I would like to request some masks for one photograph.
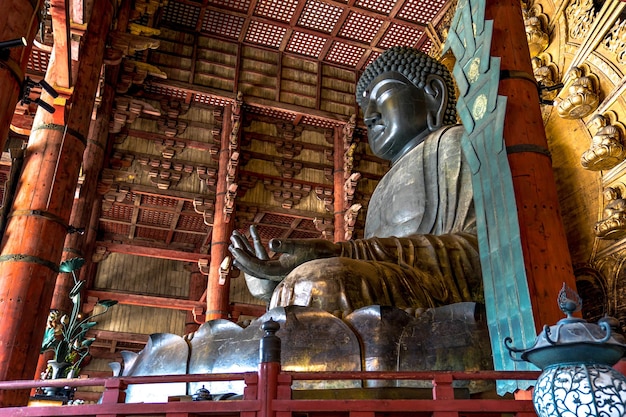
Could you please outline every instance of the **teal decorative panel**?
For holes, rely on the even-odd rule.
[[[466,131],[462,141],[464,154],[471,167],[478,236],[484,285],[486,309],[495,370],[522,370],[537,369],[528,363],[512,361],[502,342],[508,336],[523,346],[529,346],[534,342],[536,335],[522,249],[515,194],[503,136],[504,119],[506,110],[506,97],[498,95],[500,68],[500,59],[490,56],[493,27],[493,21],[484,20],[485,0],[460,0],[450,30],[444,51],[451,50],[457,58],[453,73],[461,94],[457,101],[457,110]],[[520,389],[527,389],[532,381],[499,381],[498,392],[502,394]]]

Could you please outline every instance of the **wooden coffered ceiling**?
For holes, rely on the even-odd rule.
[[[450,3],[442,0],[354,0],[344,1],[294,0],[136,0],[130,3],[129,24],[119,23],[109,34],[109,44],[124,51],[111,125],[109,153],[99,184],[102,206],[98,229],[98,256],[110,251],[194,262],[209,254],[213,213],[212,178],[216,173],[222,108],[235,103],[239,95],[245,126],[255,123],[275,124],[277,133],[269,134],[246,129],[241,137],[243,146],[254,140],[275,145],[278,155],[269,155],[242,147],[242,161],[259,160],[278,169],[278,176],[267,169],[250,171],[241,166],[238,179],[240,193],[260,182],[278,198],[262,203],[237,203],[236,226],[244,231],[251,224],[257,225],[264,242],[274,237],[308,238],[323,236],[332,224],[332,160],[333,150],[333,130],[343,128],[358,111],[354,96],[355,84],[362,69],[390,45],[411,45],[426,51],[439,47],[439,36],[434,27],[450,17]],[[32,52],[28,68],[30,76],[36,79],[44,74],[50,59],[52,20],[48,15],[43,40],[40,34]],[[92,3],[84,0],[81,7],[73,7],[70,27],[76,42],[85,29],[83,23]],[[325,201],[326,210],[302,209],[292,202],[304,190]],[[25,134],[34,109],[19,105],[14,120],[15,130]],[[316,131],[327,138],[325,145],[299,141],[302,130]],[[303,168],[325,173],[326,180],[307,181],[297,174]],[[327,157],[313,161],[298,155],[302,148]],[[383,163],[361,149],[356,160]],[[364,130],[357,121],[354,135],[356,142],[365,141]],[[191,177],[204,184],[195,188],[178,186]],[[364,171],[364,180],[377,181],[380,173]],[[202,110],[207,116],[189,116],[189,108]],[[355,194],[366,204],[368,191]],[[214,156],[198,163],[200,153]]]

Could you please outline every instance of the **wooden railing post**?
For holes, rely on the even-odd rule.
[[[437,374],[432,381],[433,385],[433,391],[432,389],[433,400],[446,401],[450,400],[454,400],[454,389],[452,385],[453,381],[453,376],[450,374]],[[431,415],[434,417],[459,417],[458,412],[452,411],[436,411]]]
[[[260,361],[258,373],[259,377],[258,384],[258,398],[261,402],[261,406],[257,417],[276,417],[276,413],[273,407],[273,400],[277,398],[279,373],[281,369],[280,357],[281,355],[281,339],[275,334],[279,329],[279,324],[271,319],[262,325],[265,334],[260,343]]]
[[[110,378],[105,381],[103,394],[101,398],[101,404],[111,404],[124,403],[126,395],[125,390],[127,388],[127,384],[118,378]]]

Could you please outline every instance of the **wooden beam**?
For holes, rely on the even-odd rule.
[[[89,290],[86,292],[87,297],[92,297],[101,300],[109,299],[118,301],[119,304],[128,305],[169,309],[188,311],[201,310],[205,309],[205,304],[198,301],[186,300],[174,298],[142,295],[138,294],[126,293],[111,291]]]
[[[118,332],[96,329],[92,329],[88,331],[86,336],[93,338],[107,340],[113,340],[118,342],[140,344],[146,344],[148,340],[149,335],[137,333],[125,332]]]
[[[207,254],[193,253],[169,249],[155,248],[111,242],[98,241],[95,246],[105,247],[107,251],[112,252],[145,257],[166,259],[178,261],[197,263],[199,259],[205,259],[209,257]]]
[[[56,77],[54,81],[57,86],[64,88],[68,88],[72,87],[71,68],[71,46],[69,9],[68,0],[50,0],[50,14],[52,18],[52,24],[54,28],[53,36],[54,40],[55,57],[59,64],[55,66],[55,71]]]

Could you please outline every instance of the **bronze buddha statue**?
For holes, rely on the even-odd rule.
[[[483,298],[470,173],[461,151],[460,140],[463,130],[456,122],[454,88],[450,74],[445,66],[420,51],[406,47],[395,47],[386,51],[366,69],[357,86],[357,100],[363,111],[370,147],[375,155],[392,161],[392,167],[379,183],[370,200],[366,220],[364,239],[333,243],[322,239],[274,239],[269,242],[270,249],[281,254],[277,260],[270,260],[255,230],[251,228],[252,244],[238,231],[233,232],[230,249],[236,266],[244,272],[252,293],[269,302],[269,308],[293,305],[316,307],[323,310],[344,315],[359,308],[371,305],[392,306],[404,309],[430,308],[465,301],[478,301]]]

